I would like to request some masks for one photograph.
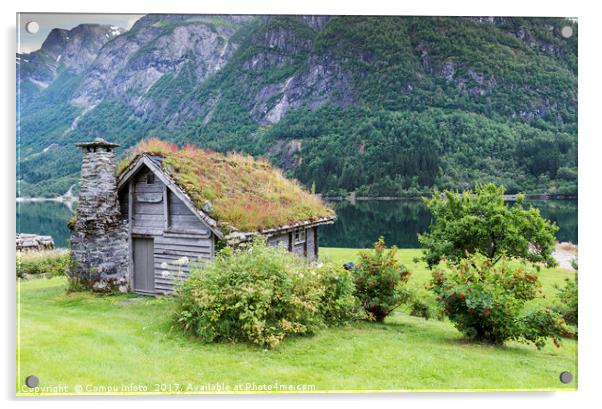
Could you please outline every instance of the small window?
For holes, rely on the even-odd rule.
[[[306,238],[306,234],[305,229],[299,229],[294,232],[294,240],[295,244],[299,244],[305,242]]]
[[[146,184],[154,184],[155,182],[155,177],[154,173],[148,173],[146,176]]]

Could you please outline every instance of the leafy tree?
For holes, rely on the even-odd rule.
[[[419,240],[424,250],[425,260],[431,267],[439,262],[444,255],[450,261],[456,262],[472,253],[480,252],[495,264],[503,255],[522,259],[535,263],[543,262],[549,265],[555,264],[552,254],[555,244],[555,235],[558,227],[540,216],[539,210],[533,207],[525,208],[523,195],[519,195],[513,205],[507,205],[504,200],[504,188],[491,184],[476,187],[474,192],[469,190],[461,194],[445,190],[444,194],[435,193],[432,198],[425,201],[431,212],[433,219],[428,232],[419,235]]]

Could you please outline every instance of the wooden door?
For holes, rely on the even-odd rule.
[[[135,237],[132,239],[133,243],[134,276],[134,290],[137,291],[147,293],[155,293],[154,272],[154,243],[152,238],[141,238]]]

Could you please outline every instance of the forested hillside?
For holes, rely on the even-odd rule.
[[[243,151],[268,157],[307,186],[325,194],[396,195],[426,193],[435,188],[466,188],[488,180],[506,186],[508,192],[577,194],[577,24],[569,20],[552,18],[437,18],[427,17],[225,16],[151,15],[143,17],[128,31],[82,30],[55,37],[38,52],[17,56],[20,126],[20,186],[22,196],[63,194],[78,178],[80,155],[72,144],[99,136],[122,144],[122,152],[150,134],[182,144],[192,143],[218,151]],[[84,48],[76,64],[64,56],[76,46]],[[559,33],[564,26],[571,26],[574,35],[566,39]]]

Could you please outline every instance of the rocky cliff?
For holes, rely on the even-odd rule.
[[[78,160],[71,143],[99,136],[117,140],[126,148],[148,135],[158,135],[182,143],[193,143],[217,150],[242,150],[257,155],[267,155],[308,186],[315,184],[318,191],[336,193],[353,190],[365,194],[400,194],[442,187],[462,188],[480,181],[495,181],[515,190],[569,193],[576,189],[577,95],[577,24],[566,19],[386,17],[148,15],[139,20],[129,31],[101,25],[81,25],[71,30],[53,30],[39,52],[17,56],[20,110],[21,184],[22,194],[60,194],[77,178]],[[573,29],[571,38],[561,36],[563,26]]]

